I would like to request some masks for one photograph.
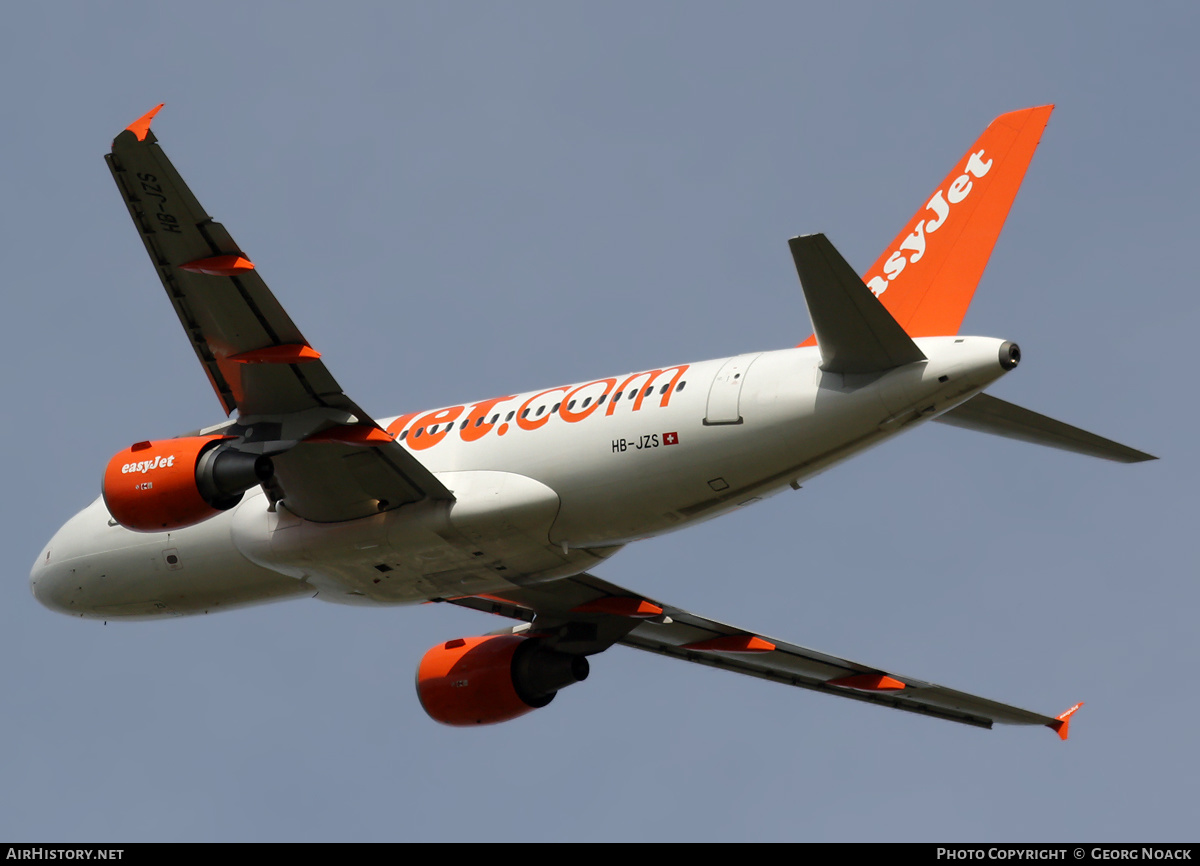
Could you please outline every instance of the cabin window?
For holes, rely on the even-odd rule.
[[[623,392],[619,391],[613,396],[613,401],[616,402],[620,400],[622,396]]]
[[[476,421],[474,426],[476,427],[480,426],[483,422],[484,420],[484,416],[480,416]]]
[[[527,418],[527,417],[529,413],[529,408],[527,408],[521,412],[521,418]]]
[[[576,401],[573,400],[568,403],[568,410],[573,410],[575,406]]]
[[[545,406],[543,405],[538,407],[536,414],[535,412],[535,417],[540,416],[542,415],[545,410]]]
[[[464,419],[460,426],[460,431],[465,430],[468,425],[469,419]]]
[[[680,381],[676,388],[676,393],[681,392],[686,384],[686,381]]]
[[[591,397],[587,397],[584,401],[582,405],[582,408],[586,408],[590,405],[591,401]]]
[[[555,413],[559,411],[561,404],[562,403],[556,403],[553,407],[551,411],[553,413]]]
[[[515,414],[515,411],[510,411],[507,415],[505,419],[506,422],[512,421],[513,418]]]
[[[409,431],[406,429],[400,434],[399,439],[404,440],[407,436]]]
[[[499,417],[499,413],[495,413],[492,417],[491,421],[488,423],[493,424],[494,424],[498,421]]]
[[[669,388],[669,384],[664,384],[661,389],[660,392],[661,395],[665,395],[667,392]]]
[[[599,398],[597,402],[598,405],[603,404],[607,398],[607,394],[602,394]]]
[[[416,433],[414,438],[418,438],[422,435],[424,428],[418,428]]]

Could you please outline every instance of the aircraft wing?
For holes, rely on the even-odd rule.
[[[525,621],[529,624],[501,631],[539,636],[551,649],[588,655],[599,652],[615,643],[703,665],[846,698],[990,729],[995,723],[1048,726],[1066,740],[1069,719],[1079,705],[1057,716],[1046,716],[891,671],[867,665],[761,635],[646,598],[587,573],[490,596],[440,599],[457,605]]]
[[[252,262],[222,225],[209,217],[158,144],[149,126],[160,105],[118,135],[106,160],[164,288],[226,414],[238,411],[238,423],[220,432],[242,436],[246,450],[275,454],[277,497],[301,517],[325,522],[352,519],[424,498],[451,499],[453,495],[405,449],[382,430],[345,393],[265,283]]]

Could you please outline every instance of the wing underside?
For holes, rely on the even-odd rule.
[[[325,522],[349,520],[426,498],[453,499],[452,494],[410,453],[379,428],[375,421],[349,398],[267,286],[253,263],[222,225],[208,215],[156,141],[148,126],[157,108],[117,135],[106,161],[146,249],[196,355],[226,413],[238,412],[236,422],[222,427],[221,434],[237,438],[239,449],[272,455],[277,474],[267,486],[268,493],[304,518]]]
[[[761,635],[646,598],[586,573],[577,576],[491,596],[441,599],[458,605],[523,621],[528,624],[505,630],[537,635],[557,651],[593,654],[616,644],[810,690],[988,729],[994,724],[1046,725],[1062,734],[1067,729],[1062,717],[1043,715],[904,675],[867,665]]]

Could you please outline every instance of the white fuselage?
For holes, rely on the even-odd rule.
[[[1005,372],[999,361],[1000,339],[943,336],[915,340],[929,360],[867,377],[822,372],[818,348],[796,348],[695,363],[406,415],[380,422],[454,493],[454,502],[424,501],[347,523],[317,524],[288,513],[286,499],[273,510],[260,489],[250,492],[237,507],[194,526],[165,533],[136,533],[116,524],[100,498],[67,522],[43,549],[31,573],[32,590],[40,602],[63,613],[98,618],[141,618],[211,612],[241,605],[306,595],[341,603],[404,604],[435,598],[487,594],[585,571],[630,541],[665,533],[726,512],[800,482],[911,425],[945,412],[979,392]]]

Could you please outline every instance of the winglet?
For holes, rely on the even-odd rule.
[[[1065,742],[1068,738],[1070,717],[1083,706],[1083,702],[1079,702],[1064,712],[1055,717],[1056,721],[1046,725],[1057,732],[1060,738]]]
[[[164,107],[165,103],[160,103],[133,123],[126,127],[127,130],[134,133],[138,141],[144,141],[150,129],[151,122],[157,113]]]

